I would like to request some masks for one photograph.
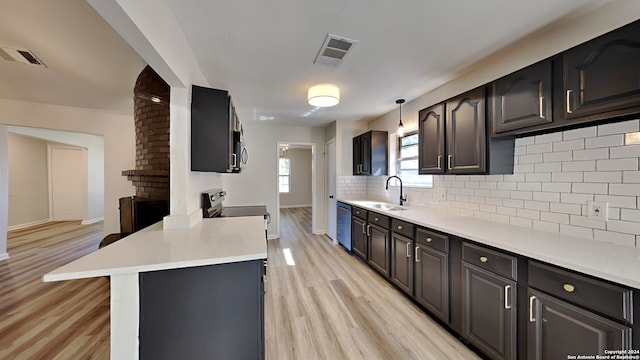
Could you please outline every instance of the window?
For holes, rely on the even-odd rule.
[[[414,187],[424,187],[433,188],[433,182],[432,175],[418,175],[418,154],[419,150],[418,143],[418,133],[410,133],[398,139],[398,151],[396,165],[396,175],[401,177],[405,186]]]
[[[290,193],[290,158],[279,158],[279,193]]]

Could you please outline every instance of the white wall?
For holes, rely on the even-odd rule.
[[[73,132],[24,127],[10,126],[8,130],[12,133],[25,135],[61,144],[82,148],[86,150],[87,160],[87,201],[86,210],[82,219],[85,224],[103,220],[105,209],[105,192],[104,188],[105,172],[104,145],[104,140],[103,136]]]
[[[8,223],[9,227],[39,223],[49,220],[49,200],[47,150],[47,142],[40,139],[8,133],[9,173],[9,209]]]
[[[224,188],[228,193],[225,205],[247,205],[264,204],[273,217],[268,229],[269,236],[274,237],[279,234],[278,211],[278,185],[277,181],[278,171],[278,142],[315,144],[317,150],[313,155],[316,167],[315,182],[316,201],[313,205],[314,209],[312,222],[313,232],[324,233],[326,228],[324,157],[323,152],[325,140],[323,128],[318,128],[266,125],[253,122],[244,122],[244,135],[249,153],[249,159],[247,167],[239,174],[222,174]]]
[[[312,156],[311,149],[288,149],[286,157],[290,159],[290,193],[280,193],[280,207],[298,207],[311,206],[312,200]]]
[[[7,248],[7,238],[8,216],[8,186],[0,186],[0,260],[8,259]],[[6,126],[0,124],[0,184],[8,184],[8,131]]]
[[[135,135],[133,115],[114,114],[87,109],[27,102],[4,99],[0,99],[0,124],[4,124],[84,133],[102,136],[104,141],[104,233],[110,233],[119,232],[119,220],[118,199],[135,193],[133,186],[126,178],[121,175],[122,170],[135,169]],[[0,204],[0,209],[6,208],[6,204]],[[6,228],[0,228],[0,234],[4,232]],[[0,248],[0,254],[4,250]],[[90,162],[95,161],[90,158]]]

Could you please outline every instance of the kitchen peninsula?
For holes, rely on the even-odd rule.
[[[205,219],[190,229],[163,230],[162,221],[44,275],[43,280],[47,282],[105,276],[111,276],[111,359],[166,358],[202,358],[217,353],[222,357],[232,354],[243,354],[245,358],[262,358],[264,354],[264,296],[263,285],[264,263],[267,257],[267,246],[264,233],[264,217],[244,217]]]

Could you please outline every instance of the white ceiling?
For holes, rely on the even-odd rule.
[[[603,0],[330,0],[319,1],[298,0],[166,0],[183,31],[186,39],[211,86],[230,90],[242,121],[249,121],[267,118],[266,122],[317,127],[337,119],[346,120],[372,119],[396,108],[395,100],[401,98],[411,100],[452,79],[467,67],[526,35],[561,19],[588,11],[607,2]],[[0,60],[0,97],[90,108],[126,113],[132,112],[132,87],[145,63],[100,16],[83,0],[2,0],[0,15],[0,45],[28,48],[36,53],[49,67],[44,69]],[[328,32],[360,41],[338,69],[312,63]],[[305,102],[308,86],[321,82],[335,83],[341,90],[341,103],[333,108],[317,110]]]

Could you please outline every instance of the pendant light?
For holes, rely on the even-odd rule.
[[[397,132],[397,136],[400,137],[404,136],[404,130],[402,120],[402,105],[405,101],[405,99],[398,99],[397,101],[396,99],[396,104],[399,104],[399,108],[400,114],[398,128]]]

